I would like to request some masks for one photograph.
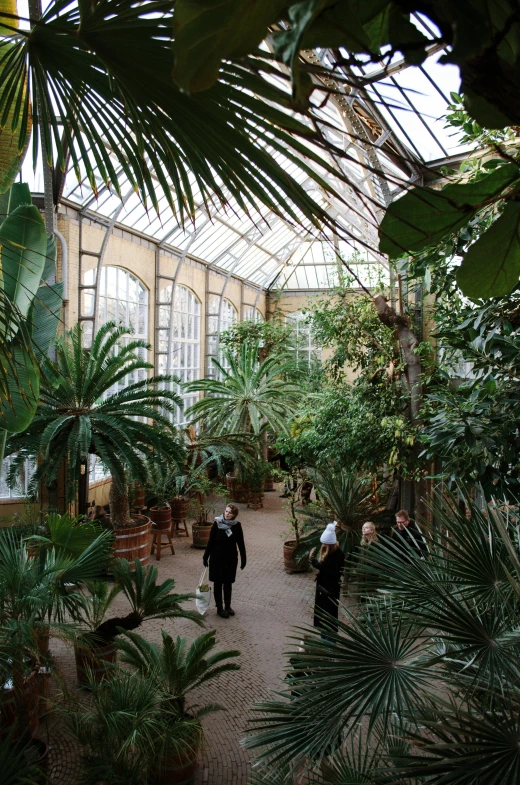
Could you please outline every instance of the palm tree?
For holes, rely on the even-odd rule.
[[[253,734],[246,745],[260,750],[259,757],[271,771],[279,771],[293,760],[326,761],[331,753],[331,740],[338,737],[353,742],[362,724],[367,733],[366,748],[380,747],[384,754],[365,775],[367,782],[396,784],[404,782],[464,785],[515,785],[520,775],[520,737],[518,679],[520,672],[518,621],[520,617],[520,564],[516,523],[511,521],[510,510],[490,504],[482,511],[476,503],[467,502],[472,515],[469,522],[451,497],[433,507],[439,528],[430,539],[430,557],[423,561],[412,553],[406,561],[390,540],[376,549],[368,549],[365,566],[378,576],[384,591],[358,612],[344,608],[338,632],[324,638],[314,629],[298,630],[298,638],[304,637],[303,649],[290,655],[291,690],[283,698],[256,705]],[[330,760],[341,771],[343,753],[336,749]],[[345,781],[319,777],[318,783]]]
[[[299,508],[298,513],[306,517],[308,521],[303,525],[304,536],[299,538],[299,544],[294,554],[294,558],[303,558],[320,546],[320,537],[326,524],[333,518],[339,523],[338,542],[345,555],[350,554],[359,541],[359,529],[364,521],[369,520],[375,507],[371,479],[346,470],[342,467],[328,464],[317,469],[307,469],[306,472],[312,480],[325,505],[312,505],[308,508]]]
[[[176,379],[167,375],[140,379],[120,388],[129,374],[145,374],[153,367],[140,356],[140,351],[149,349],[149,344],[140,340],[123,341],[130,334],[128,329],[108,322],[99,329],[89,350],[84,346],[82,328],[78,325],[58,341],[56,361],[44,365],[38,412],[27,431],[9,439],[7,454],[17,453],[12,465],[12,475],[16,476],[19,466],[28,457],[38,461],[33,486],[41,480],[48,484],[54,480],[63,461],[67,460],[68,474],[68,498],[74,499],[79,486],[79,510],[84,513],[87,496],[89,455],[98,456],[113,478],[113,485],[122,492],[125,488],[125,475],[128,471],[137,478],[146,478],[148,459],[163,460],[180,465],[184,462],[184,449],[169,416],[182,402],[177,394],[161,387]]]
[[[206,397],[196,402],[187,412],[187,416],[195,423],[204,421],[214,433],[253,433],[257,435],[269,428],[276,432],[287,433],[288,422],[295,412],[303,393],[299,385],[285,378],[289,374],[294,378],[296,371],[295,364],[292,358],[280,356],[269,356],[262,364],[259,360],[259,343],[244,342],[237,356],[229,347],[223,350],[223,364],[213,358],[212,361],[219,373],[221,379],[204,379],[189,383],[186,387],[188,392],[204,392]]]
[[[131,666],[144,676],[152,678],[161,690],[171,708],[183,716],[201,716],[221,707],[210,705],[200,708],[192,706],[188,707],[186,701],[189,692],[226,672],[238,670],[240,666],[229,660],[240,655],[239,650],[214,651],[216,644],[216,632],[212,631],[200,634],[189,646],[186,638],[178,637],[174,640],[166,631],[162,629],[162,646],[152,643],[135,633],[127,632],[125,638],[118,640],[118,647],[123,654],[122,662]]]
[[[161,192],[181,223],[193,215],[200,202],[208,209],[235,201],[244,209],[259,203],[300,224],[301,212],[316,226],[331,225],[331,219],[300,180],[310,178],[325,192],[335,192],[321,173],[343,177],[323,153],[326,143],[320,130],[295,117],[279,70],[265,62],[257,73],[243,64],[224,64],[220,81],[201,95],[181,90],[171,78],[175,63],[173,44],[178,4],[173,0],[149,0],[136,4],[129,0],[102,0],[86,4],[52,0],[39,19],[31,18],[31,30],[20,29],[15,1],[2,6],[0,52],[0,114],[9,128],[12,142],[2,168],[15,176],[33,124],[35,155],[42,146],[47,165],[64,172],[69,156],[79,180],[83,170],[95,194],[100,181],[120,194],[123,180],[158,210]],[[297,171],[292,176],[280,155]]]

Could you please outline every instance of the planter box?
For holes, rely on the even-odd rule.
[[[237,481],[234,475],[228,474],[226,476],[226,483],[228,491],[230,495],[230,502],[247,503],[249,499],[249,484]]]
[[[210,532],[212,527],[212,523],[208,524],[193,524],[192,529],[193,547],[202,549],[207,547],[209,540]]]
[[[166,508],[152,507],[149,510],[149,516],[153,523],[155,528],[161,530],[167,530],[171,528],[172,518],[170,507]]]
[[[288,540],[284,542],[284,567],[286,571],[290,573],[297,572],[307,572],[309,567],[309,563],[308,556],[299,561],[294,561],[293,554],[296,547],[296,540]]]
[[[117,649],[114,643],[112,642],[102,647],[91,647],[86,643],[80,646],[75,645],[75,659],[78,685],[82,687],[88,687],[90,682],[89,677],[91,675],[96,683],[100,683],[109,674],[111,667],[117,661]]]
[[[137,557],[144,567],[149,564],[151,551],[152,539],[151,533],[152,529],[152,521],[147,516],[137,515],[131,515],[132,519],[136,522],[136,526],[122,529],[114,529],[113,555],[117,558],[126,559],[132,566]]]
[[[24,679],[23,686],[23,697],[15,696],[13,687],[0,689],[0,738],[5,738],[9,733],[17,718],[17,704],[21,699],[25,704],[29,721],[29,731],[31,736],[35,735],[39,721],[39,708],[41,684],[38,675],[38,667],[35,667],[28,676]],[[18,734],[15,734],[14,739],[18,739]],[[24,727],[23,732],[27,731]]]

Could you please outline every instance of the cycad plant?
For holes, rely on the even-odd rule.
[[[195,734],[200,733],[200,727],[197,720],[181,717],[166,710],[162,702],[162,697],[154,681],[136,672],[132,673],[116,668],[109,678],[99,684],[91,681],[89,699],[65,709],[69,726],[73,734],[83,747],[81,758],[82,766],[80,780],[81,785],[98,785],[102,782],[108,785],[153,785],[157,780],[157,772],[160,755],[167,747],[182,755],[189,752]]]
[[[340,466],[328,464],[317,469],[307,469],[307,473],[312,480],[322,501],[299,509],[298,514],[304,517],[303,527],[303,535],[295,552],[295,558],[302,558],[321,546],[319,540],[325,525],[334,519],[338,522],[337,534],[338,542],[345,555],[350,554],[359,541],[359,532],[363,522],[369,519],[375,507],[373,492],[370,478],[347,470]]]
[[[223,364],[213,357],[212,361],[220,375],[220,379],[203,379],[189,383],[186,388],[188,392],[203,392],[206,396],[194,404],[187,412],[187,416],[195,423],[203,421],[213,433],[253,433],[258,435],[267,429],[280,433],[286,433],[288,425],[303,394],[301,386],[287,379],[288,374],[294,376],[296,371],[294,359],[286,356],[272,355],[262,362],[259,361],[259,342],[245,342],[237,355],[229,348],[223,350]]]
[[[517,687],[520,673],[520,565],[516,520],[511,520],[510,510],[488,504],[484,510],[469,501],[470,521],[458,508],[453,498],[434,507],[438,530],[430,539],[430,558],[422,560],[411,553],[407,560],[391,540],[367,551],[364,568],[377,573],[383,592],[357,613],[343,607],[338,632],[324,638],[312,628],[298,632],[304,643],[290,658],[290,689],[279,699],[256,705],[252,733],[246,745],[256,750],[269,771],[280,771],[292,761],[306,762],[311,769],[329,759],[333,767],[346,767],[344,740],[351,744],[363,726],[367,734],[365,744],[370,750],[379,746],[384,753],[359,780],[344,780],[399,785],[404,782],[449,785],[516,785],[520,776],[520,695]],[[317,774],[317,783],[344,781]]]
[[[178,712],[180,716],[195,716],[199,717],[222,708],[215,704],[207,704],[202,707],[195,704],[187,704],[188,693],[227,672],[238,670],[240,666],[236,663],[229,661],[241,655],[238,650],[215,651],[216,643],[216,631],[202,633],[190,645],[185,637],[174,638],[163,629],[161,646],[148,641],[137,634],[129,632],[118,641],[118,647],[122,654],[122,661],[155,682],[171,710]]]
[[[175,377],[167,376],[145,376],[153,367],[140,356],[139,351],[150,349],[143,340],[125,340],[129,333],[129,329],[108,323],[100,327],[89,350],[84,345],[82,328],[78,325],[58,341],[55,361],[45,363],[38,412],[27,431],[9,439],[7,453],[17,453],[12,463],[12,477],[16,475],[22,462],[28,457],[38,463],[32,486],[40,480],[48,484],[54,480],[62,463],[67,460],[68,500],[73,500],[79,487],[79,511],[84,514],[87,497],[89,456],[97,456],[111,475],[116,488],[123,493],[128,472],[137,478],[146,478],[148,460],[164,460],[181,466],[184,461],[184,450],[168,414],[173,412],[182,403],[176,393],[163,388]],[[143,374],[145,378],[121,386],[128,374]]]

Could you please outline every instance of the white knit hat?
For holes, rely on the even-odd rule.
[[[320,543],[329,545],[336,544],[337,540],[335,531],[336,525],[336,521],[328,524],[325,529],[320,538]]]

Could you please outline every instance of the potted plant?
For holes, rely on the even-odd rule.
[[[168,468],[164,468],[162,463],[157,460],[151,460],[147,482],[147,494],[148,498],[151,502],[148,507],[149,516],[153,523],[155,529],[167,530],[171,528],[172,517],[171,508],[169,501],[171,495],[172,481],[172,472]]]
[[[83,748],[81,756],[82,778],[83,785],[156,785],[159,781],[157,775],[160,762],[165,759],[165,751],[170,751],[178,757],[189,756],[193,745],[199,745],[202,732],[198,719],[182,717],[167,705],[166,696],[158,689],[156,680],[151,676],[115,667],[110,677],[101,683],[91,680],[89,699],[64,707],[65,716],[73,735]],[[169,784],[176,779],[168,779]]]
[[[307,554],[303,554],[301,558],[296,558],[295,553],[300,544],[301,529],[302,527],[298,516],[296,507],[303,479],[298,471],[294,470],[289,475],[289,481],[286,485],[287,500],[289,513],[287,520],[290,526],[291,530],[290,536],[285,540],[283,545],[284,567],[287,573],[300,572],[306,572],[309,567],[309,558]]]
[[[109,536],[103,531],[79,556],[63,555],[52,545],[40,544],[38,558],[28,558],[25,545],[10,529],[0,532],[0,682],[3,686],[0,690],[0,733],[12,732],[17,738],[26,739],[34,734],[38,725],[40,688],[39,672],[41,664],[47,664],[41,650],[40,632],[43,628],[46,633],[72,638],[73,624],[78,618],[83,599],[79,593],[69,590],[68,585],[95,578],[102,571],[110,552]]]
[[[80,622],[86,630],[76,637],[75,650],[78,683],[83,686],[88,686],[91,677],[100,682],[116,660],[116,650],[115,639],[121,632],[137,629],[145,620],[160,619],[186,618],[201,624],[201,618],[196,612],[183,609],[180,605],[193,597],[189,594],[173,594],[175,583],[171,577],[161,583],[157,583],[158,572],[156,566],[150,566],[146,570],[136,557],[133,570],[127,560],[116,560],[112,569],[116,583],[111,587],[106,581],[87,582]],[[122,617],[116,615],[106,618],[116,598],[120,592],[124,594],[130,606],[130,612]]]
[[[128,561],[132,569],[137,560],[143,566],[148,565],[150,561],[152,538],[152,522],[150,518],[140,513],[130,512],[129,492],[127,484],[122,491],[117,483],[113,478],[110,486],[109,497],[110,514],[105,519],[114,535],[113,552],[115,558]]]
[[[204,472],[197,471],[192,477],[190,483],[190,492],[191,498],[190,502],[191,512],[196,521],[192,525],[193,548],[206,548],[217,508],[222,505],[222,501],[227,501],[227,492],[225,486],[212,482]]]
[[[188,476],[185,474],[176,474],[172,479],[171,490],[169,500],[171,511],[171,516],[173,521],[181,521],[187,519],[189,512],[190,502],[188,494],[189,487]]]
[[[171,735],[175,738],[175,726],[177,722],[195,721],[188,749],[180,754],[176,749],[167,743],[161,752],[154,779],[156,784],[184,783],[194,774],[198,754],[202,740],[201,717],[221,709],[218,705],[195,706],[188,703],[188,694],[196,688],[218,677],[223,673],[239,669],[239,665],[231,660],[241,653],[236,650],[215,652],[216,642],[215,631],[203,633],[190,644],[182,637],[173,638],[163,629],[161,645],[149,642],[137,634],[129,633],[119,640],[118,647],[122,653],[122,662],[129,665],[145,678],[152,680],[156,689],[162,696],[162,706],[166,714],[170,714],[172,725]]]

